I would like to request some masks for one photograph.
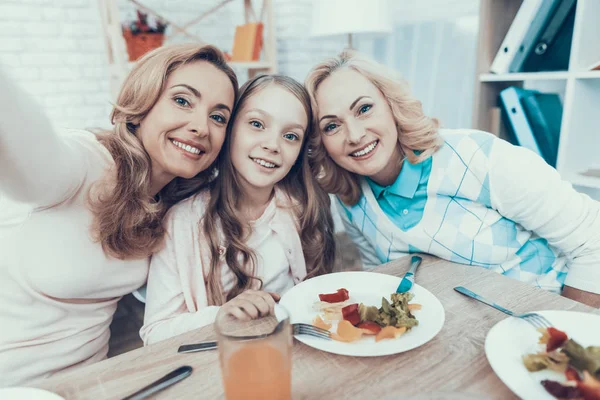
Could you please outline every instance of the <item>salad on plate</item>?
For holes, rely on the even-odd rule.
[[[376,342],[385,339],[396,339],[419,324],[413,312],[421,309],[421,304],[410,303],[414,295],[410,293],[392,293],[389,300],[382,296],[381,307],[352,302],[348,290],[342,288],[333,293],[319,294],[319,301],[314,302],[313,309],[319,313],[313,320],[313,325],[331,332],[333,339],[344,342],[354,342],[366,336],[374,336]]]
[[[583,347],[564,332],[552,327],[539,329],[541,335],[539,342],[542,348],[537,352],[524,355],[523,362],[528,371],[533,372],[548,370],[559,372],[565,376],[562,382],[546,379],[540,382],[547,392],[558,399],[571,399],[600,400],[600,346],[593,346]]]

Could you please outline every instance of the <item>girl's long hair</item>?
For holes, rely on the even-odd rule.
[[[320,85],[323,81],[340,69],[349,68],[359,73],[369,80],[382,94],[391,109],[398,133],[398,141],[402,152],[411,163],[415,164],[428,158],[443,144],[443,140],[439,134],[439,123],[437,119],[426,116],[423,111],[421,102],[411,94],[407,82],[382,65],[352,50],[345,50],[338,55],[324,61],[312,68],[305,81],[306,88],[310,95],[315,117],[315,128],[310,139],[313,161],[319,172],[318,178],[321,186],[329,193],[336,194],[346,204],[355,206],[362,194],[359,176],[338,166],[329,156],[323,144],[319,127],[316,121],[318,106],[316,99],[316,95]],[[413,151],[420,151],[418,155]]]
[[[214,176],[214,164],[191,179],[176,178],[167,185],[153,198],[150,192],[152,171],[151,159],[135,133],[137,123],[145,117],[157,102],[171,73],[185,64],[197,61],[204,61],[213,65],[227,75],[237,96],[238,84],[235,73],[227,64],[222,52],[213,46],[193,44],[181,44],[161,47],[148,53],[140,59],[125,80],[111,114],[111,120],[115,129],[97,133],[97,138],[108,150],[114,161],[114,170],[104,179],[96,183],[87,198],[94,217],[91,233],[101,245],[106,254],[121,259],[131,259],[147,257],[162,244],[165,232],[163,219],[167,211],[173,204],[194,194]]]
[[[232,131],[237,115],[248,99],[270,85],[277,85],[289,91],[301,102],[306,112],[308,123],[304,141],[298,159],[284,179],[276,185],[289,197],[291,210],[298,222],[298,228],[307,270],[308,278],[331,271],[335,258],[335,247],[333,221],[330,209],[330,198],[317,184],[314,172],[309,162],[308,137],[313,127],[312,118],[312,111],[308,94],[303,86],[291,78],[279,75],[262,75],[246,82],[240,90],[240,95],[231,117],[222,151],[218,159],[219,176],[210,185],[210,200],[204,217],[200,223],[209,244],[211,253],[211,264],[206,279],[208,296],[210,304],[221,305],[251,287],[255,278],[257,263],[256,256],[246,242],[251,233],[251,227],[240,219],[238,208],[241,195],[239,178],[230,158]],[[233,288],[226,295],[222,286],[219,248],[220,244],[219,229],[222,233],[226,250],[224,255],[227,266],[237,278]]]

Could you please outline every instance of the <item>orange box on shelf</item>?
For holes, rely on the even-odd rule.
[[[260,23],[250,23],[238,26],[236,28],[232,52],[231,61],[238,62],[259,61],[263,42],[263,24],[259,22]]]

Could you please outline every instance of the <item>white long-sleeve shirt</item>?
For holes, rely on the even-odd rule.
[[[149,259],[125,261],[107,257],[99,244],[92,240],[90,228],[93,216],[86,204],[88,189],[114,164],[111,156],[89,131],[71,131],[64,135],[55,133],[46,117],[38,111],[40,106],[0,73],[0,387],[25,384],[29,382],[75,366],[88,364],[105,358],[108,350],[109,328],[119,298],[143,285],[147,276]]]
[[[488,133],[468,129],[456,130],[445,129],[440,132],[445,141],[444,145],[428,159],[414,166],[405,160],[401,171],[394,184],[384,188],[366,179],[361,181],[363,195],[356,205],[350,206],[337,202],[347,232],[358,246],[366,267],[401,257],[414,252],[424,252],[455,262],[486,268],[551,291],[559,292],[564,285],[594,293],[600,293],[600,203],[577,191],[540,157],[528,149],[512,145]]]

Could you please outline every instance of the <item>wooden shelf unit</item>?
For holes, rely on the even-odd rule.
[[[592,171],[600,171],[600,71],[590,71],[589,67],[600,60],[600,26],[597,22],[600,18],[600,0],[577,0],[575,22],[568,71],[496,74],[488,72],[491,64],[523,0],[481,0],[480,10],[477,65],[476,69],[474,107],[472,124],[474,128],[492,132],[497,121],[498,96],[500,91],[510,86],[516,86],[548,92],[558,92],[563,103],[563,114],[560,135],[557,168],[563,178],[574,184],[600,191],[600,175],[591,177]]]
[[[273,12],[273,0],[262,0],[262,9],[256,14],[251,0],[212,0],[212,6],[203,5],[204,10],[199,10],[198,16],[181,26],[174,23],[144,4],[142,0],[122,0],[132,3],[136,8],[160,18],[169,23],[172,32],[171,36],[183,34],[192,40],[196,40],[202,43],[202,39],[189,32],[189,28],[201,21],[227,4],[233,2],[239,2],[244,8],[244,17],[245,23],[252,22],[251,17],[253,16],[265,24],[261,61],[251,62],[230,62],[229,64],[235,69],[247,70],[249,78],[259,73],[277,73],[275,26]],[[121,26],[122,22],[119,17],[119,0],[98,0],[106,44],[109,67],[111,96],[115,98],[126,75],[136,62],[129,62]],[[233,24],[230,29],[235,30]]]

